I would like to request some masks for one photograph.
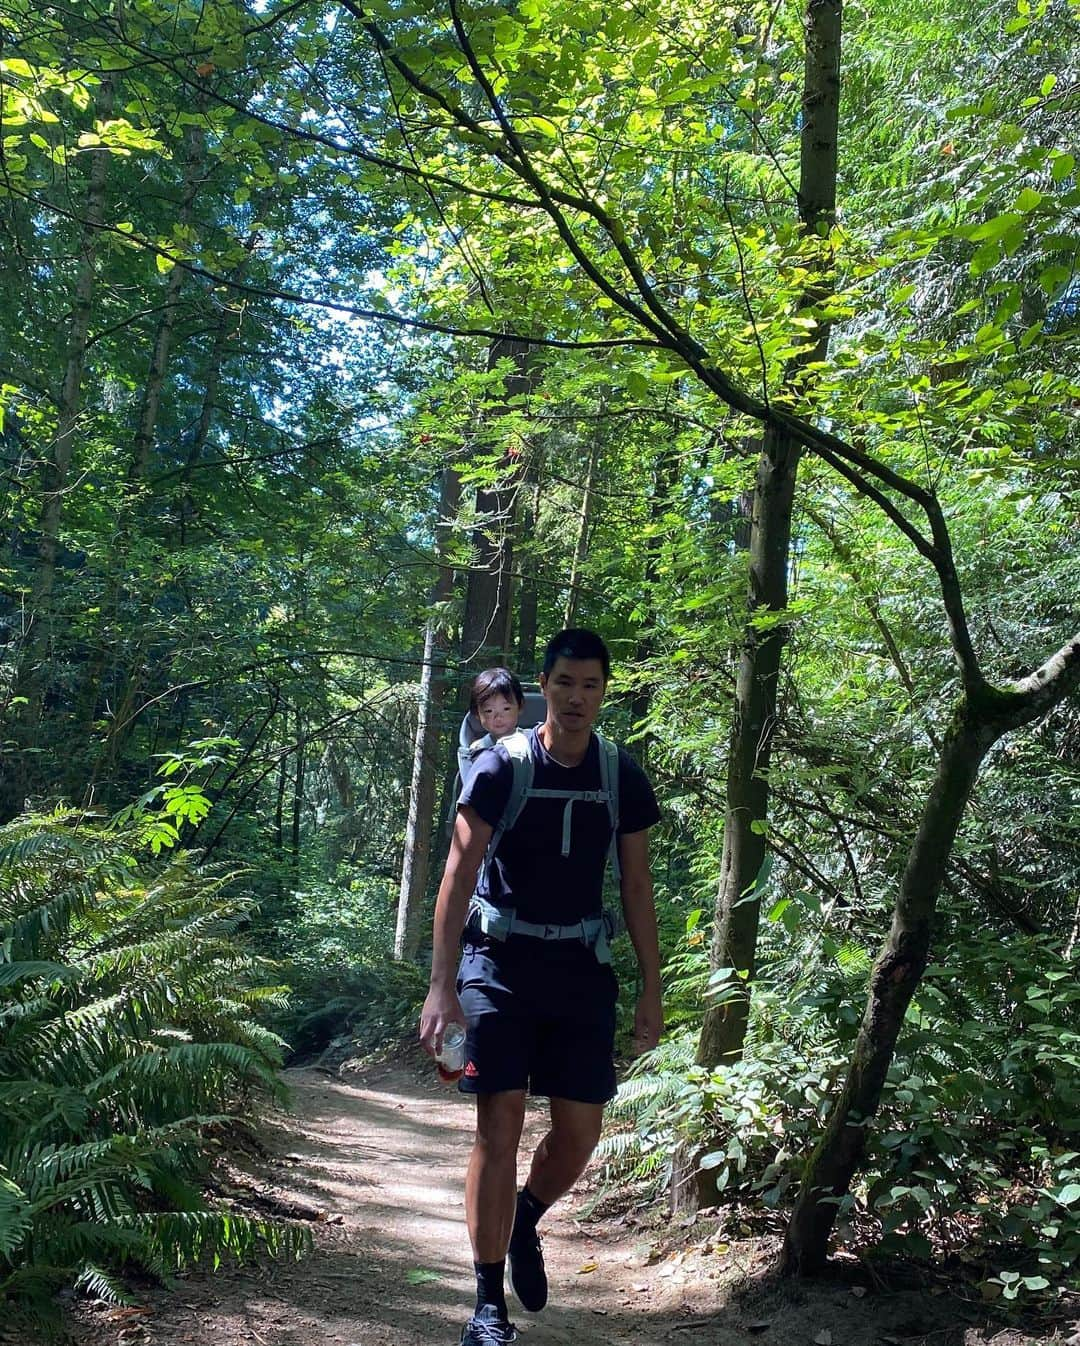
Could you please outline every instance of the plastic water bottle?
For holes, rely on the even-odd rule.
[[[458,1023],[451,1023],[446,1026],[443,1034],[441,1048],[435,1058],[439,1075],[444,1082],[451,1083],[460,1078],[463,1073],[465,1058],[466,1031],[464,1026]]]

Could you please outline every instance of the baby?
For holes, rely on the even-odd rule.
[[[469,745],[470,756],[491,746],[498,740],[514,732],[525,701],[520,680],[506,668],[498,667],[485,670],[476,677],[471,688],[470,709],[487,733]]]

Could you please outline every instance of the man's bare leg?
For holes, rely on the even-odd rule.
[[[539,1312],[547,1304],[548,1286],[541,1245],[536,1230],[537,1222],[547,1208],[567,1192],[584,1170],[600,1136],[603,1106],[552,1097],[550,1101],[551,1128],[534,1153],[527,1183],[517,1199],[509,1251],[512,1285],[522,1306],[531,1312]]]
[[[527,1183],[529,1190],[538,1201],[548,1207],[563,1196],[582,1174],[600,1138],[604,1106],[557,1098],[550,1098],[551,1128],[539,1144],[534,1154]]]
[[[476,1136],[466,1175],[465,1198],[467,1224],[475,1262],[480,1263],[496,1263],[505,1257],[514,1217],[518,1149],[525,1111],[525,1094],[523,1090],[477,1095]]]

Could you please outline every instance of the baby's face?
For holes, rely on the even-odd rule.
[[[498,738],[510,733],[516,728],[519,713],[519,709],[515,701],[500,694],[494,694],[480,702],[477,711],[478,717],[483,728],[494,737]]]

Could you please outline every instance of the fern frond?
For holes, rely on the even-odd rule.
[[[102,1268],[91,1263],[86,1263],[75,1280],[75,1289],[81,1291],[91,1298],[118,1305],[132,1305],[136,1302],[134,1298],[123,1286],[117,1277]]]

